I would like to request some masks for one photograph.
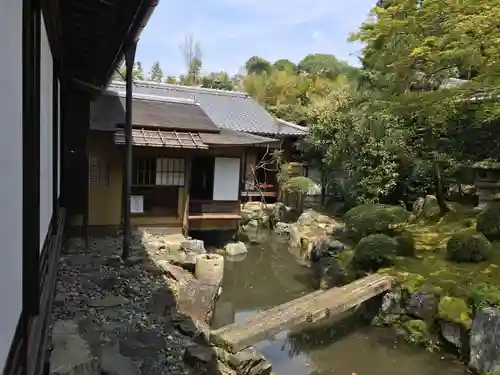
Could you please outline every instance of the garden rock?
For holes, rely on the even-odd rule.
[[[286,235],[290,233],[290,224],[282,222],[278,222],[275,227],[274,232],[282,236]]]
[[[325,235],[317,238],[313,241],[312,246],[311,252],[309,256],[311,260],[316,261],[322,258],[328,257],[332,257],[338,254],[344,250],[344,245],[340,242],[336,240],[332,237]]]
[[[206,251],[204,247],[204,242],[201,240],[191,239],[187,239],[189,240],[182,241],[181,244],[181,248],[188,253],[191,252],[199,254],[205,253]]]
[[[373,319],[372,324],[378,326],[391,326],[400,320],[405,313],[403,306],[403,293],[400,287],[393,290],[383,295],[382,303],[377,316]]]
[[[432,323],[437,316],[438,310],[438,297],[434,293],[417,291],[411,294],[409,298],[406,306],[406,310],[408,314],[414,317],[425,320]]]
[[[423,197],[420,197],[414,201],[412,208],[412,212],[415,217],[420,217],[422,214],[423,209],[425,201]]]
[[[201,371],[205,374],[211,374],[215,373],[217,365],[217,359],[215,351],[209,346],[201,345],[194,345],[186,348],[184,354],[184,361],[191,367],[196,370]]]
[[[140,375],[141,373],[139,369],[134,364],[130,358],[124,356],[114,347],[109,346],[105,346],[102,350],[101,355],[101,360],[102,372],[109,375]]]
[[[486,206],[484,210],[478,215],[476,227],[477,231],[483,233],[489,240],[494,240],[500,237],[500,202],[492,202]]]
[[[471,318],[472,312],[466,301],[458,298],[445,296],[439,301],[438,312],[440,331],[443,338],[457,349],[460,353],[465,354],[467,350],[468,342],[468,332],[471,326]]]
[[[238,374],[245,375],[270,375],[272,367],[270,363],[258,352],[254,348],[250,347],[230,356],[229,361],[229,366],[235,370]]]
[[[53,349],[50,355],[50,374],[65,375],[79,374],[84,375],[100,375],[101,371],[99,359],[93,356],[91,352],[88,344],[78,333],[78,325],[75,321],[69,320],[60,320],[55,322],[52,334],[52,339]]]
[[[440,213],[440,209],[437,198],[435,196],[431,195],[427,195],[424,200],[422,211],[423,216],[426,218],[432,218],[438,216]]]
[[[225,250],[228,255],[231,256],[236,256],[244,254],[246,254],[248,250],[246,246],[243,242],[240,241],[235,243],[230,243],[225,246]]]
[[[471,334],[470,349],[470,359],[469,366],[479,373],[492,373],[490,374],[500,373],[500,310],[492,307],[480,310],[473,319]]]

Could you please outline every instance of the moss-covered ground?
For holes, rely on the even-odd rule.
[[[456,263],[446,260],[446,243],[452,235],[458,232],[475,231],[476,217],[477,213],[471,208],[454,204],[451,211],[438,220],[410,224],[406,229],[414,237],[416,249],[416,257],[395,257],[393,266],[379,271],[393,275],[409,290],[427,290],[434,291],[442,295],[447,295],[476,301],[481,305],[486,299],[488,304],[500,306],[500,242],[494,242],[492,254],[490,260],[477,263]]]

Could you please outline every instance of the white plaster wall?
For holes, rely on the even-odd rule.
[[[240,158],[233,158],[215,157],[214,178],[214,183],[213,200],[238,200],[239,198],[240,165]]]
[[[42,249],[49,227],[53,209],[52,201],[53,199],[53,167],[52,163],[53,155],[53,147],[52,149],[53,138],[53,61],[45,25],[45,22],[41,22],[41,57],[40,96],[40,195],[40,250]]]
[[[0,139],[0,170],[3,180],[0,184],[0,242],[1,246],[0,277],[0,368],[3,371],[17,323],[19,319],[22,307],[22,1],[16,0],[0,0],[0,52],[0,88],[0,128],[2,132]]]

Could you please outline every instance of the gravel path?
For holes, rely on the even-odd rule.
[[[135,243],[128,261],[124,264],[120,257],[121,249],[121,238],[90,238],[89,251],[85,251],[83,241],[76,239],[70,240],[60,259],[56,293],[52,314],[52,323],[62,320],[73,320],[78,323],[79,333],[88,343],[92,352],[96,357],[101,355],[103,347],[114,347],[121,357],[125,358],[134,364],[136,369],[135,373],[144,375],[179,374],[192,374],[183,360],[184,351],[187,347],[196,345],[193,339],[178,331],[174,322],[180,318],[176,311],[174,293],[169,290],[168,281],[151,259],[165,257],[165,249],[154,247],[143,249]]]

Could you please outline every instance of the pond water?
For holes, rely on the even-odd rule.
[[[465,367],[456,360],[409,345],[403,339],[398,337],[389,329],[371,327],[353,316],[347,316],[338,321],[314,327],[306,327],[301,330],[287,331],[281,333],[273,338],[255,345],[273,365],[273,373],[277,375],[328,375],[332,374],[347,375],[463,375],[467,373]],[[214,328],[242,320],[254,314],[299,297],[316,289],[317,284],[309,268],[300,265],[284,245],[280,245],[275,241],[270,241],[264,246],[260,245],[250,246],[247,256],[239,262],[230,262],[226,260],[223,290],[217,304],[213,324]]]

